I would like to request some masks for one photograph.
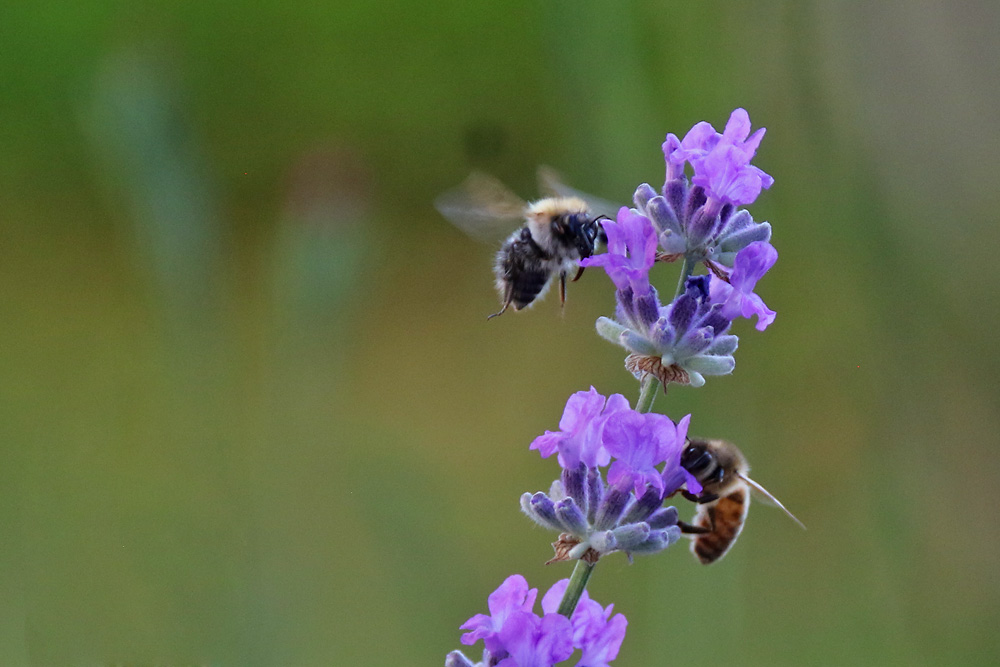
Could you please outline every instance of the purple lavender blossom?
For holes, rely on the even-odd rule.
[[[608,252],[583,259],[579,264],[584,267],[601,266],[619,290],[630,289],[638,298],[650,292],[648,274],[656,259],[657,233],[651,221],[633,209],[622,207],[617,214],[617,222],[607,221],[602,224],[608,238]]]
[[[749,318],[756,315],[757,321],[755,327],[759,332],[764,330],[775,320],[776,312],[768,308],[759,295],[753,292],[756,284],[777,260],[777,250],[768,242],[756,242],[749,245],[738,253],[728,282],[713,276],[710,288],[712,301],[724,304],[721,313],[732,319],[739,317]]]
[[[488,607],[491,615],[478,614],[469,619],[460,629],[471,630],[462,636],[461,640],[464,645],[471,645],[483,638],[486,649],[494,654],[503,649],[503,643],[500,638],[500,632],[510,616],[516,612],[530,612],[533,607],[538,593],[537,589],[529,589],[526,579],[520,575],[510,575],[488,598]]]
[[[621,404],[611,409],[613,396],[600,418],[601,428],[593,432],[594,441],[590,446],[605,453],[602,465],[612,464],[607,474],[611,486],[606,486],[600,470],[596,465],[588,466],[581,459],[575,467],[564,466],[560,479],[553,482],[549,492],[525,493],[521,499],[522,511],[539,525],[561,533],[554,560],[585,559],[593,563],[602,556],[617,551],[631,553],[656,553],[679,539],[680,532],[676,524],[676,512],[664,514],[662,506],[665,495],[671,494],[688,480],[680,466],[680,457],[686,435],[689,415],[676,426],[667,416],[635,412],[621,396]],[[567,402],[567,412],[575,401],[580,392]]]
[[[773,178],[758,168],[749,164],[753,158],[765,133],[765,128],[760,128],[749,137],[751,124],[748,113],[741,107],[732,112],[723,133],[717,133],[710,124],[704,121],[696,124],[680,143],[669,134],[663,148],[668,163],[675,166],[686,161],[691,164],[694,170],[693,184],[704,188],[707,197],[715,202],[713,206],[716,211],[724,204],[747,205],[755,201],[761,190],[769,188],[773,183]]]
[[[709,293],[709,276],[696,276],[687,278],[684,292],[667,307],[658,306],[656,322],[616,321],[602,316],[597,322],[597,331],[602,337],[623,347],[630,353],[626,359],[626,368],[641,380],[647,375],[653,375],[665,386],[671,382],[699,387],[704,385],[704,375],[723,375],[731,373],[735,365],[733,354],[738,344],[737,336],[726,334],[732,320],[722,312],[723,304],[714,302]]]
[[[559,464],[565,468],[574,468],[581,462],[590,467],[607,465],[610,456],[601,445],[601,430],[608,416],[620,410],[628,408],[628,400],[618,393],[606,399],[592,387],[588,392],[576,392],[568,400],[559,423],[560,430],[556,432],[547,431],[532,442],[529,449],[538,450],[543,458],[547,458],[557,451]]]
[[[773,185],[773,178],[750,163],[764,135],[762,128],[749,137],[750,121],[745,109],[737,109],[732,114],[723,133],[719,133],[707,122],[697,123],[682,140],[668,133],[663,149],[667,167],[667,178],[660,194],[646,183],[637,188],[634,197],[637,210],[652,221],[658,232],[662,258],[671,261],[682,257],[692,264],[701,262],[731,267],[736,253],[753,241],[769,241],[771,232],[769,223],[757,223],[747,211],[737,207],[752,203],[763,189]],[[685,163],[692,164],[694,175],[690,184],[684,174]]]
[[[483,662],[474,663],[458,650],[447,655],[445,665],[452,667],[550,667],[570,657],[576,648],[582,652],[578,667],[604,667],[616,657],[626,631],[627,621],[621,613],[612,616],[613,604],[606,608],[591,599],[585,590],[569,620],[557,612],[568,585],[567,578],[555,583],[543,597],[542,606],[543,616],[538,616],[533,610],[537,589],[527,590],[527,581],[520,575],[512,575],[489,597],[492,616],[478,615],[468,620],[461,628],[490,626],[487,632],[468,633],[462,637],[463,644],[472,645],[481,637],[486,645]],[[498,615],[494,609],[495,602],[504,613]]]
[[[651,485],[662,495],[664,489],[662,473],[654,467],[666,461],[666,454],[675,450],[678,458],[683,445],[676,444],[676,427],[668,417],[654,413],[642,413],[629,411],[616,414],[605,423],[603,445],[615,459],[608,471],[608,483],[617,488],[626,489],[632,487],[636,496],[641,496],[647,484]]]
[[[517,612],[508,619],[501,631],[500,636],[508,656],[496,663],[497,667],[550,667],[568,658],[573,653],[572,628],[570,621],[557,613],[549,613],[540,618],[533,613],[527,612]]]
[[[582,654],[577,667],[607,667],[608,663],[616,658],[626,632],[627,620],[621,613],[611,616],[614,605],[610,605],[606,608],[590,598],[588,593],[584,591],[571,618],[574,647],[580,649]],[[547,613],[552,613],[557,611],[568,584],[569,579],[563,579],[552,586],[542,599],[542,608]]]

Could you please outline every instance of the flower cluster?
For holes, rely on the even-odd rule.
[[[748,113],[737,108],[720,134],[707,122],[698,123],[681,139],[670,133],[663,144],[667,179],[659,191],[644,183],[634,193],[634,207],[621,207],[615,220],[602,220],[608,251],[582,260],[579,265],[602,267],[616,288],[615,316],[598,318],[597,333],[627,350],[625,366],[643,385],[635,409],[620,393],[605,397],[594,388],[574,393],[566,403],[557,431],[546,431],[529,445],[545,459],[555,454],[562,471],[547,492],[523,493],[520,508],[532,521],[559,534],[551,562],[576,561],[572,579],[558,582],[542,597],[542,616],[533,612],[537,594],[520,574],[511,576],[488,598],[489,614],[474,615],[463,626],[462,644],[484,643],[482,661],[475,663],[458,650],[447,655],[446,667],[550,667],[580,652],[577,667],[605,667],[617,656],[627,625],[625,617],[591,600],[584,589],[591,570],[602,557],[619,551],[628,556],[657,553],[678,541],[682,532],[699,531],[679,521],[676,509],[663,503],[680,490],[689,499],[712,502],[701,483],[681,464],[691,415],[677,421],[650,411],[659,384],[677,383],[700,388],[707,377],[732,373],[739,339],[730,330],[735,319],[756,317],[756,330],[764,331],[776,318],[754,289],[777,259],[768,222],[758,222],[742,207],[752,203],[774,180],[751,163],[765,131],[752,132]],[[681,276],[673,300],[664,304],[648,275],[657,262],[682,262]],[[692,464],[689,456],[684,463],[700,474],[710,492],[714,473]],[[708,270],[702,275],[694,275],[700,264]]]
[[[521,507],[525,514],[539,525],[560,532],[553,561],[580,559],[593,563],[603,556],[618,550],[630,555],[659,552],[680,538],[676,508],[662,506],[664,500],[687,481],[690,489],[701,490],[698,482],[680,466],[690,415],[676,424],[664,415],[636,412],[622,395],[614,395],[606,399],[592,387],[588,392],[576,392],[567,402],[558,432],[546,432],[531,444],[545,458],[556,452],[563,471],[548,492],[524,493],[521,499]],[[606,484],[600,468],[609,464]]]
[[[711,268],[720,265],[732,267],[736,254],[752,242],[770,240],[771,230],[769,223],[756,223],[747,211],[736,207],[754,202],[762,188],[769,188],[774,181],[770,176],[750,163],[765,132],[762,128],[749,137],[750,121],[746,111],[738,108],[732,114],[722,134],[705,122],[697,123],[682,140],[668,133],[663,149],[667,165],[665,183],[660,194],[644,183],[635,192],[634,201],[638,210],[656,225],[665,260],[682,258],[691,263],[706,262]],[[691,164],[694,174],[690,183],[684,175],[684,163]]]
[[[635,193],[636,209],[621,208],[616,220],[603,223],[608,237],[608,252],[584,260],[581,265],[603,267],[616,287],[616,318],[601,317],[596,324],[599,335],[627,349],[626,368],[640,379],[650,374],[665,386],[671,382],[699,387],[705,383],[705,376],[731,374],[739,338],[727,333],[733,319],[757,316],[756,328],[762,331],[775,320],[775,314],[754,291],[757,283],[774,264],[778,254],[769,241],[770,224],[755,223],[748,212],[735,206],[752,202],[774,179],[749,163],[764,133],[761,129],[748,139],[750,124],[745,110],[735,110],[721,135],[706,123],[699,123],[681,140],[670,134],[663,146],[667,162],[667,180],[660,195],[644,183]],[[647,275],[657,259],[672,261],[683,257],[685,272],[678,295],[670,304],[663,306]],[[703,263],[711,270],[707,276],[690,276],[697,263]],[[693,186],[684,175],[684,163],[690,163],[694,171]]]
[[[616,657],[625,635],[627,620],[621,613],[612,616],[613,604],[606,608],[594,601],[584,592],[569,619],[557,612],[569,582],[565,579],[554,584],[542,599],[543,616],[539,616],[533,612],[538,590],[530,588],[522,575],[512,575],[488,597],[489,615],[477,614],[460,627],[469,631],[460,638],[463,644],[472,645],[482,638],[484,643],[483,660],[475,664],[460,651],[454,651],[446,657],[445,667],[548,667],[569,658],[577,648],[581,653],[578,666],[603,667]]]

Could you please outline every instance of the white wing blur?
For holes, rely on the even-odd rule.
[[[752,489],[764,498],[767,504],[771,504],[782,510],[794,521],[802,528],[806,529],[805,525],[793,514],[775,497],[757,482],[744,475],[740,474],[740,478],[744,480]]]
[[[468,235],[483,241],[493,241],[505,237],[524,222],[526,203],[497,179],[481,172],[473,172],[462,184],[441,194],[434,202],[437,209],[443,216]]]
[[[561,176],[554,168],[543,165],[538,168],[538,180],[540,192],[548,196],[575,197],[582,199],[587,202],[592,213],[596,216],[602,215],[615,220],[621,205],[613,202],[578,190],[566,185]]]

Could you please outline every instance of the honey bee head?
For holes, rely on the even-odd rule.
[[[682,453],[680,462],[681,466],[697,479],[704,486],[704,492],[722,495],[735,483],[739,482],[741,474],[748,472],[748,466],[741,452],[733,444],[720,440],[689,440],[688,445]]]

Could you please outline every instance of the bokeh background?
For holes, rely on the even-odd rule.
[[[682,547],[628,565],[621,556],[600,563],[590,591],[629,617],[629,633],[616,664],[995,664],[1000,659],[998,551],[1000,273],[996,269],[1000,167],[1000,5],[994,2],[391,2],[4,3],[0,16],[0,659],[2,665],[438,665],[459,643],[459,624],[486,608],[486,595],[514,571],[544,590],[571,566],[544,566],[553,538],[518,514],[519,494],[547,488],[558,467],[526,449],[533,437],[556,426],[567,396],[587,386],[636,397],[620,351],[594,335],[593,321],[613,308],[610,283],[597,271],[572,286],[564,314],[551,297],[529,312],[492,320],[491,248],[471,241],[439,217],[431,201],[476,168],[491,172],[532,198],[536,165],[553,164],[578,188],[625,202],[639,182],[662,182],[662,137],[706,119],[720,128],[738,105],[768,132],[755,162],[777,179],[750,210],[773,225],[780,261],[758,287],[779,318],[763,335],[742,321],[736,372],[697,390],[675,388],[655,406],[675,418],[693,413],[693,433],[739,442],[761,480],[809,525],[804,533],[777,511],[755,505],[737,548],[720,564],[705,569]],[[663,266],[655,280],[669,292],[676,274]]]

